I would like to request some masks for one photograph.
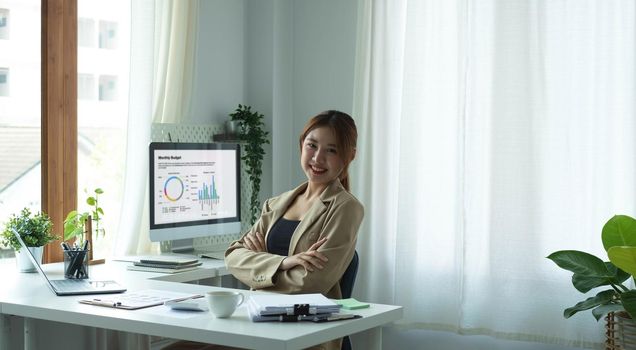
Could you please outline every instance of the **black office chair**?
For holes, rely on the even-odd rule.
[[[342,297],[344,299],[351,297],[357,274],[358,267],[359,263],[359,259],[357,251],[354,251],[354,255],[349,265],[343,274],[341,278],[339,283],[341,291]],[[341,350],[351,350],[352,348],[350,338],[347,336],[343,338]]]

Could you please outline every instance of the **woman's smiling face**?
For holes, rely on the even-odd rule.
[[[302,145],[301,160],[301,166],[309,181],[318,184],[327,184],[338,177],[344,168],[344,162],[339,153],[336,137],[331,128],[327,127],[319,127],[310,131],[305,138]]]

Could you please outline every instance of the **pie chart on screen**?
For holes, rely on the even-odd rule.
[[[175,176],[171,176],[165,181],[164,186],[164,194],[165,198],[173,202],[177,201],[183,196],[184,190],[184,186],[183,182],[179,177]]]

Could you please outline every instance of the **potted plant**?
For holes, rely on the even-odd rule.
[[[610,261],[605,261],[591,254],[574,250],[566,250],[554,252],[547,257],[563,269],[573,272],[572,281],[574,287],[582,293],[586,293],[596,288],[605,286],[609,287],[586,299],[564,310],[564,317],[568,318],[580,311],[592,309],[592,315],[598,320],[610,312],[615,312],[619,317],[635,319],[636,313],[636,290],[626,287],[623,283],[630,278],[636,276],[636,219],[623,215],[615,215],[603,227],[601,236],[603,245]]]
[[[268,136],[268,132],[263,130],[265,125],[263,121],[264,115],[252,110],[250,106],[239,104],[237,109],[229,115],[232,121],[239,121],[239,126],[238,139],[246,143],[243,149],[244,152],[241,158],[245,163],[248,176],[252,185],[252,189],[250,199],[250,212],[249,225],[253,224],[256,220],[259,214],[261,207],[259,200],[260,185],[262,170],[262,163],[265,152],[263,148],[263,144],[269,144]]]
[[[20,272],[35,272],[35,268],[30,260],[27,256],[28,252],[22,251],[20,244],[13,232],[17,232],[20,236],[37,261],[41,263],[43,252],[43,247],[47,244],[59,238],[51,233],[52,229],[52,222],[48,215],[42,212],[32,214],[28,208],[23,208],[19,215],[13,214],[5,226],[2,236],[2,244],[13,248],[16,253],[16,263]]]
[[[85,203],[89,206],[90,210],[85,212],[79,212],[76,210],[69,212],[64,222],[64,240],[66,241],[76,238],[76,244],[81,247],[84,246],[84,242],[85,238],[93,245],[93,238],[94,238],[98,238],[100,234],[105,236],[105,231],[103,227],[100,227],[100,221],[102,220],[104,213],[103,209],[99,205],[99,196],[105,192],[100,188],[96,188],[93,192],[94,194],[88,196]],[[89,255],[89,259],[92,260],[92,246]],[[94,237],[92,235],[92,230],[93,226],[95,235]],[[86,232],[87,237],[83,236]],[[85,190],[84,190],[87,194],[89,193]]]

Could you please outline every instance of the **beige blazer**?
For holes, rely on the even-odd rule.
[[[340,181],[336,179],[327,187],[305,215],[290,238],[289,256],[306,250],[322,237],[328,237],[327,241],[318,250],[327,256],[328,260],[323,270],[316,269],[309,273],[304,267],[298,266],[286,271],[279,271],[278,268],[285,257],[265,252],[254,252],[243,247],[243,237],[250,232],[258,232],[265,233],[266,239],[273,224],[282,217],[295,198],[307,188],[306,182],[295,189],[268,200],[264,203],[261,216],[254,226],[237,241],[233,242],[225,253],[225,262],[228,269],[235,277],[253,289],[265,290],[291,294],[304,293],[321,293],[330,298],[341,298],[339,281],[354,255],[358,230],[364,214],[363,206],[356,198],[342,187]]]

